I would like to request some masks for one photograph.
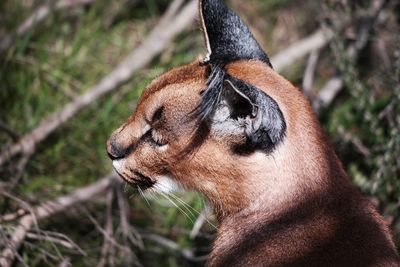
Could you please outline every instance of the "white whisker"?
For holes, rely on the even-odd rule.
[[[152,209],[152,207],[149,202],[145,195],[139,186],[137,186],[138,190],[141,195],[145,200],[150,209]]]
[[[193,217],[196,217],[196,214],[199,215],[200,213],[188,204],[182,200],[182,199],[175,195],[171,193],[169,194],[168,195],[173,198],[181,204]],[[192,210],[196,213],[195,215],[192,211]]]
[[[190,209],[194,211],[200,217],[201,217],[215,229],[217,229],[217,227],[209,220],[208,220],[207,216],[203,214],[204,213],[198,211],[190,205],[187,203],[182,199],[175,195],[171,194],[169,195],[172,197],[173,197],[179,202],[186,207],[186,208],[192,215],[192,216],[196,216],[191,212],[190,211]]]
[[[170,201],[172,205],[173,205],[181,212],[193,223],[194,223],[193,218],[192,218],[178,205],[166,194],[162,192],[159,193],[166,198],[166,199]]]
[[[169,196],[173,198],[181,204],[182,204],[185,209],[194,217],[196,217],[196,215],[192,213],[192,211],[196,213],[199,216],[204,218],[206,222],[210,224],[214,229],[218,229],[217,228],[202,212],[200,212],[194,208],[189,204],[183,200],[183,199],[172,193],[168,193]],[[206,205],[203,200],[204,207]]]

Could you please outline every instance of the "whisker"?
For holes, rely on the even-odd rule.
[[[183,200],[174,194],[170,193],[168,195],[173,198],[185,207],[188,212],[194,217],[197,215],[200,215],[200,212],[199,212]],[[195,214],[193,214],[191,210],[193,210],[196,214]]]
[[[138,185],[137,187],[140,194],[145,200],[150,209],[151,211],[152,209],[152,207],[149,202],[142,190]]]
[[[200,212],[194,208],[189,204],[183,200],[183,199],[172,193],[168,193],[169,196],[173,198],[181,204],[182,204],[187,211],[194,217],[196,217],[196,215],[192,213],[192,211],[196,213],[199,217],[203,217],[207,223],[209,223],[214,229],[218,229],[217,228],[202,212]],[[161,185],[157,185],[161,188],[163,186]],[[204,207],[206,205],[203,200]]]
[[[172,205],[173,205],[181,212],[193,223],[194,223],[193,218],[192,218],[178,205],[166,194],[162,192],[159,193],[166,198],[166,199],[170,201]]]
[[[194,211],[199,217],[203,217],[204,220],[208,223],[215,229],[217,229],[217,227],[208,219],[206,215],[203,214],[203,212],[200,212],[184,201],[184,200],[173,194],[170,194],[171,197],[174,197],[174,199],[181,203],[181,204],[185,206],[189,213],[191,213],[192,216],[196,216],[190,210],[190,209]]]

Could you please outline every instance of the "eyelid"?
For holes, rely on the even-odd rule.
[[[162,106],[156,110],[152,116],[151,121],[153,123],[154,123],[161,119],[164,112],[164,106]]]
[[[159,139],[154,137],[154,128],[151,128],[145,135],[149,137],[151,141],[159,147],[162,147],[168,144],[168,142],[166,142],[163,140],[159,140]]]

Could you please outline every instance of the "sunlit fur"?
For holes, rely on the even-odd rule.
[[[206,138],[188,154],[182,157],[182,152],[190,148],[196,134],[202,134],[196,121],[188,119],[201,100],[200,94],[205,88],[210,69],[196,62],[170,71],[156,79],[143,93],[135,112],[121,128],[115,132],[110,140],[122,147],[135,146],[133,150],[116,165],[117,171],[131,183],[139,178],[135,176],[135,171],[151,178],[157,188],[158,177],[168,177],[178,183],[180,187],[195,190],[204,194],[211,202],[220,224],[214,248],[207,263],[211,266],[398,266],[396,251],[386,223],[371,204],[354,189],[324,134],[308,102],[299,90],[265,64],[257,61],[239,61],[227,65],[225,69],[229,75],[253,85],[266,93],[278,103],[287,124],[286,136],[272,153],[255,152],[249,155],[238,155],[232,152],[232,144],[244,141],[243,133],[226,131],[225,135],[217,125],[210,124]],[[148,130],[148,124],[168,142],[168,149],[160,149],[149,141],[139,141]],[[160,106],[164,106],[164,114],[159,121],[151,122],[152,116]],[[108,150],[113,150],[109,141]]]

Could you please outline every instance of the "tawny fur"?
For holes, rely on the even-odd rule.
[[[227,72],[232,76],[253,85],[262,90],[277,102],[287,123],[287,131],[284,139],[269,156],[259,151],[247,156],[233,154],[230,145],[244,137],[233,135],[221,135],[213,131],[212,127],[198,130],[199,124],[187,118],[200,102],[200,92],[204,89],[209,70],[197,62],[172,70],[155,80],[144,92],[132,117],[111,137],[108,147],[109,152],[115,144],[121,147],[135,146],[128,156],[119,160],[117,171],[129,182],[134,183],[139,179],[134,172],[139,172],[157,182],[157,177],[169,176],[185,188],[202,192],[212,203],[219,222],[217,237],[208,262],[208,266],[399,266],[398,256],[387,225],[375,209],[352,185],[334,151],[325,136],[308,102],[298,89],[262,62],[252,61],[239,61],[226,66]],[[139,140],[150,127],[168,143],[168,147],[162,150]],[[183,158],[181,153],[190,147],[194,135],[209,131],[201,145]],[[153,114],[163,105],[164,114],[161,120],[152,121]]]

